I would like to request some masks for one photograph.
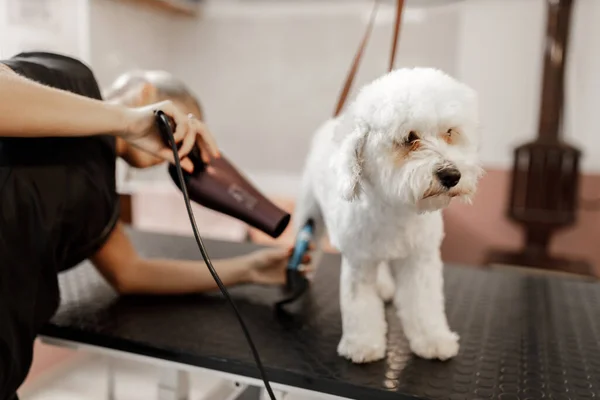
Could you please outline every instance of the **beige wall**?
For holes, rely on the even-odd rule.
[[[257,0],[251,1],[206,0],[199,19],[176,18],[105,0],[91,0],[92,17],[90,30],[92,63],[102,83],[107,83],[127,68],[166,68],[180,76],[198,95],[204,104],[208,121],[225,152],[248,173],[298,175],[308,148],[308,139],[315,128],[330,114],[370,12],[370,2],[285,0],[276,2]],[[502,169],[510,168],[513,147],[537,134],[545,13],[543,0],[466,0],[447,7],[408,8],[401,35],[396,66],[428,66],[441,68],[473,86],[480,95],[484,139],[481,150],[486,167]],[[600,0],[580,0],[575,2],[567,81],[566,138],[587,151],[582,163],[585,173],[600,173],[600,142],[596,133],[597,105],[600,101],[600,26]],[[356,82],[360,86],[384,72],[387,64],[393,18],[392,2],[384,2]]]

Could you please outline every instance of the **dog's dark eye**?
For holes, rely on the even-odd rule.
[[[419,136],[413,131],[410,131],[410,132],[406,139],[405,138],[405,143],[408,145],[413,145],[415,142],[419,140]]]
[[[454,144],[455,140],[458,138],[458,134],[459,134],[455,129],[451,128],[441,135],[441,139],[445,141],[446,143],[450,144]]]

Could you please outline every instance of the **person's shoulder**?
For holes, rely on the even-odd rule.
[[[89,66],[80,60],[65,54],[39,51],[35,51],[31,52],[23,52],[18,54],[11,58],[13,60],[17,60],[25,62],[44,65],[49,68],[65,69],[65,68],[89,70]]]
[[[20,53],[4,60],[0,60],[0,64],[3,68],[7,68],[18,74],[28,78],[35,79],[35,75],[39,75],[39,71],[43,69],[47,70],[48,68],[42,60],[31,56],[36,53]]]
[[[37,51],[33,52],[23,52],[18,54],[3,62],[5,64],[9,66],[15,66],[25,68],[41,68],[55,72],[82,75],[90,74],[91,72],[90,68],[83,62],[72,57],[63,54],[48,52]]]
[[[62,54],[41,51],[39,52],[26,52],[18,54],[8,60],[5,64],[16,72],[28,78],[49,86],[97,99],[101,99],[101,92],[94,74],[89,66],[83,62],[72,57]]]
[[[15,57],[12,57],[8,59],[0,59],[0,72],[7,72],[11,71],[14,72],[18,72],[18,67],[17,69],[18,64],[18,60],[15,59]]]

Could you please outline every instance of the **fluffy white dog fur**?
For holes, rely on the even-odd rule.
[[[383,303],[393,298],[411,350],[420,357],[445,360],[456,355],[459,348],[459,336],[450,330],[445,313],[440,247],[444,234],[441,210],[448,205],[454,197],[470,201],[482,172],[478,159],[479,134],[477,96],[473,90],[438,70],[426,68],[397,69],[365,86],[344,114],[327,122],[316,132],[304,171],[302,190],[295,219],[296,227],[309,219],[315,221],[317,242],[327,230],[331,242],[342,254],[340,293],[343,333],[338,349],[339,354],[357,363],[369,362],[381,359],[385,356],[387,327]],[[448,170],[455,181],[459,172],[461,177],[455,186],[443,185],[442,181],[448,182]]]

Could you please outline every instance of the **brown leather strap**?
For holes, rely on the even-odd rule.
[[[402,18],[402,14],[404,6],[404,0],[397,0],[396,15],[395,24],[393,34],[391,54],[388,72],[392,71],[394,68],[396,54]]]
[[[335,109],[334,116],[338,116],[343,108],[345,104],[350,91],[368,41],[373,27],[379,3],[379,0],[375,0],[374,3],[370,19],[357,52],[355,56],[342,90],[338,99],[337,105]],[[392,70],[395,62],[396,52],[402,17],[402,13],[404,6],[404,0],[397,0],[397,5],[396,16],[393,34],[391,54],[390,58],[389,71]]]
[[[375,0],[368,25],[367,26],[358,50],[355,56],[352,64],[341,93],[338,99],[337,105],[334,114],[337,117],[343,108],[355,77],[357,73],[361,60],[373,27],[379,3],[379,0]]]

